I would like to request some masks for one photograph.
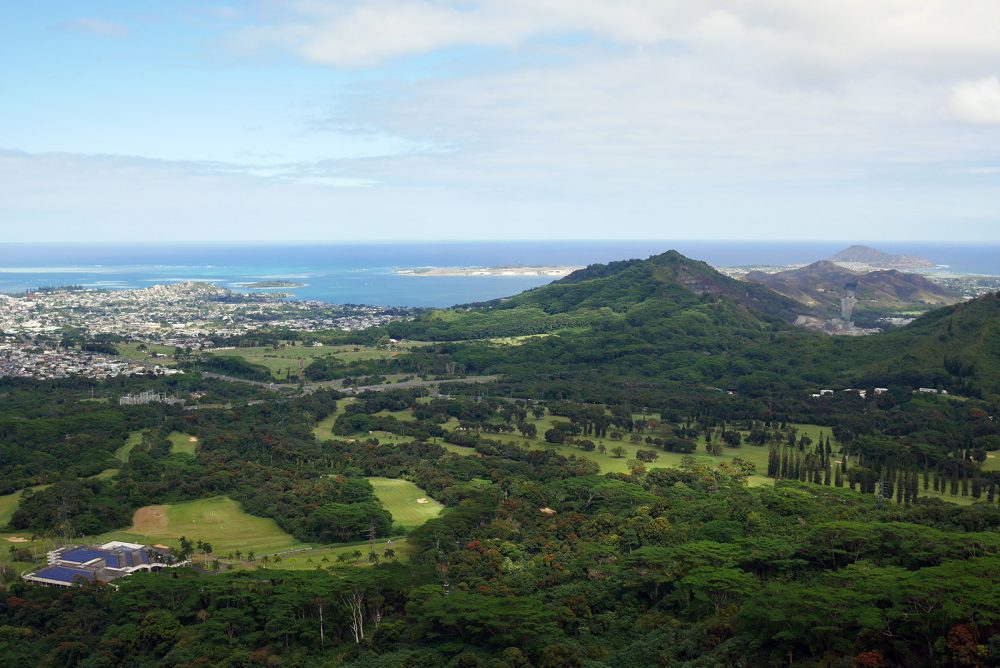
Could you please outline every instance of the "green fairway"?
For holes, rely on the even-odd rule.
[[[567,457],[572,456],[589,459],[598,465],[601,473],[628,473],[628,460],[635,459],[637,449],[656,450],[658,459],[645,465],[647,469],[680,467],[685,457],[694,457],[696,462],[713,467],[737,457],[754,464],[756,472],[748,477],[749,486],[772,485],[775,481],[767,476],[768,447],[745,443],[739,448],[724,447],[720,455],[709,454],[705,448],[704,436],[698,436],[696,451],[690,455],[663,451],[644,443],[634,444],[627,438],[620,440],[590,436],[585,438],[594,442],[598,449],[588,452],[572,445],[546,443],[543,436],[546,430],[551,429],[554,423],[567,419],[547,413],[541,418],[529,417],[526,421],[536,426],[537,434],[533,439],[516,432],[511,434],[483,434],[483,438],[508,443],[513,443],[531,449],[549,449]],[[831,435],[831,427],[811,424],[793,424],[799,437],[806,435],[815,443]],[[352,435],[352,439],[374,437],[387,444],[410,442],[412,438],[380,431]],[[972,504],[972,498],[935,493],[932,488],[925,491],[921,486],[920,495],[964,505]],[[450,444],[435,438],[447,451],[464,456],[476,455],[476,449]],[[992,456],[983,465],[983,470],[1000,470],[1000,453],[988,453]],[[412,411],[381,411],[379,415],[392,415],[402,420],[412,420]],[[443,427],[449,432],[459,425],[457,420],[450,419]],[[833,440],[834,460],[839,459],[839,445]],[[617,446],[625,450],[621,457],[616,457],[612,452]],[[635,414],[635,419],[649,419],[650,415]],[[327,426],[324,438],[331,438]],[[599,446],[604,444],[605,452],[600,453]],[[317,436],[324,423],[325,419],[317,429]],[[328,418],[330,427],[333,421]]]
[[[127,463],[131,452],[141,442],[145,431],[136,431],[130,433],[123,446],[117,449],[115,453],[115,458],[122,463]]]
[[[0,496],[0,526],[5,526],[9,521],[18,507],[23,490],[19,490],[10,494]]]
[[[10,494],[0,496],[0,526],[5,526],[10,520],[17,508],[24,490],[18,490]],[[45,489],[51,485],[46,484],[44,485],[37,485],[29,488],[34,491],[39,491]]]
[[[193,541],[202,540],[211,544],[216,555],[222,555],[238,550],[245,554],[251,550],[260,555],[306,546],[286,533],[271,519],[258,517],[245,513],[238,503],[227,497],[219,497],[159,506],[146,506],[136,511],[131,527],[123,531],[109,532],[94,539],[99,541],[122,540],[146,543],[161,543],[177,547],[179,537],[185,536]]]
[[[175,431],[170,433],[168,437],[171,443],[171,454],[178,454],[176,453],[184,454],[195,455],[198,444],[197,438],[189,434]]]
[[[338,417],[343,413],[347,406],[358,401],[354,396],[337,400],[337,407],[335,411],[324,419],[319,421],[313,431],[314,435],[317,440],[325,440],[333,438],[332,428]]]
[[[375,493],[385,509],[391,513],[394,523],[406,528],[414,528],[439,515],[443,508],[441,504],[429,497],[425,491],[413,483],[405,480],[376,477],[367,478],[375,489]]]
[[[294,570],[314,570],[318,568],[328,568],[332,566],[351,567],[368,566],[369,543],[363,541],[350,544],[309,549],[281,554],[281,561],[275,568]],[[396,538],[380,538],[376,540],[375,548],[381,562],[386,563],[393,561],[405,561],[409,556],[411,548],[404,536]],[[385,556],[385,549],[390,549],[395,554],[390,559]],[[361,552],[360,558],[355,554]]]

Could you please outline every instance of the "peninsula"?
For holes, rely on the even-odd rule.
[[[438,277],[475,276],[540,276],[561,277],[566,276],[583,267],[577,266],[519,266],[477,267],[425,267],[401,269],[396,270],[396,274],[411,276],[434,276]]]

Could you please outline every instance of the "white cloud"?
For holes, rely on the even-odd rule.
[[[771,67],[799,67],[836,72],[901,65],[940,71],[968,65],[971,60],[1000,56],[1000,40],[996,39],[996,25],[1000,24],[1000,4],[992,0],[809,0],[564,0],[387,0],[322,2],[314,0],[294,3],[286,20],[256,26],[241,33],[236,43],[246,50],[275,45],[288,48],[310,61],[345,67],[370,65],[388,59],[458,46],[520,46],[534,39],[578,34],[589,35],[625,45],[640,47],[679,42],[705,54],[727,56]]]
[[[1000,124],[1000,78],[994,76],[978,80],[963,82],[953,87],[951,101],[954,112],[959,119],[973,124]]]

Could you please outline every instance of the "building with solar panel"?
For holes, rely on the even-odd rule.
[[[152,547],[140,544],[113,541],[99,546],[80,546],[64,547],[47,553],[47,567],[22,575],[25,580],[43,585],[68,587],[77,586],[86,582],[110,582],[142,570],[152,571],[165,567],[175,567],[188,563],[177,561],[170,549],[162,546]]]

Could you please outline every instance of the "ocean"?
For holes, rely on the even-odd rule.
[[[828,257],[852,242],[667,241],[633,240],[628,241],[547,241],[426,243],[200,244],[0,244],[0,293],[15,293],[34,288],[78,284],[89,288],[128,289],[181,281],[205,281],[246,293],[257,291],[239,287],[239,283],[280,280],[302,283],[302,287],[280,289],[302,299],[328,302],[396,306],[446,306],[509,296],[552,280],[535,276],[406,276],[396,270],[426,267],[571,266],[648,256],[673,249],[716,266],[781,265],[810,262]],[[887,252],[925,257],[950,273],[1000,275],[1000,245],[977,245],[881,242],[867,244]]]

